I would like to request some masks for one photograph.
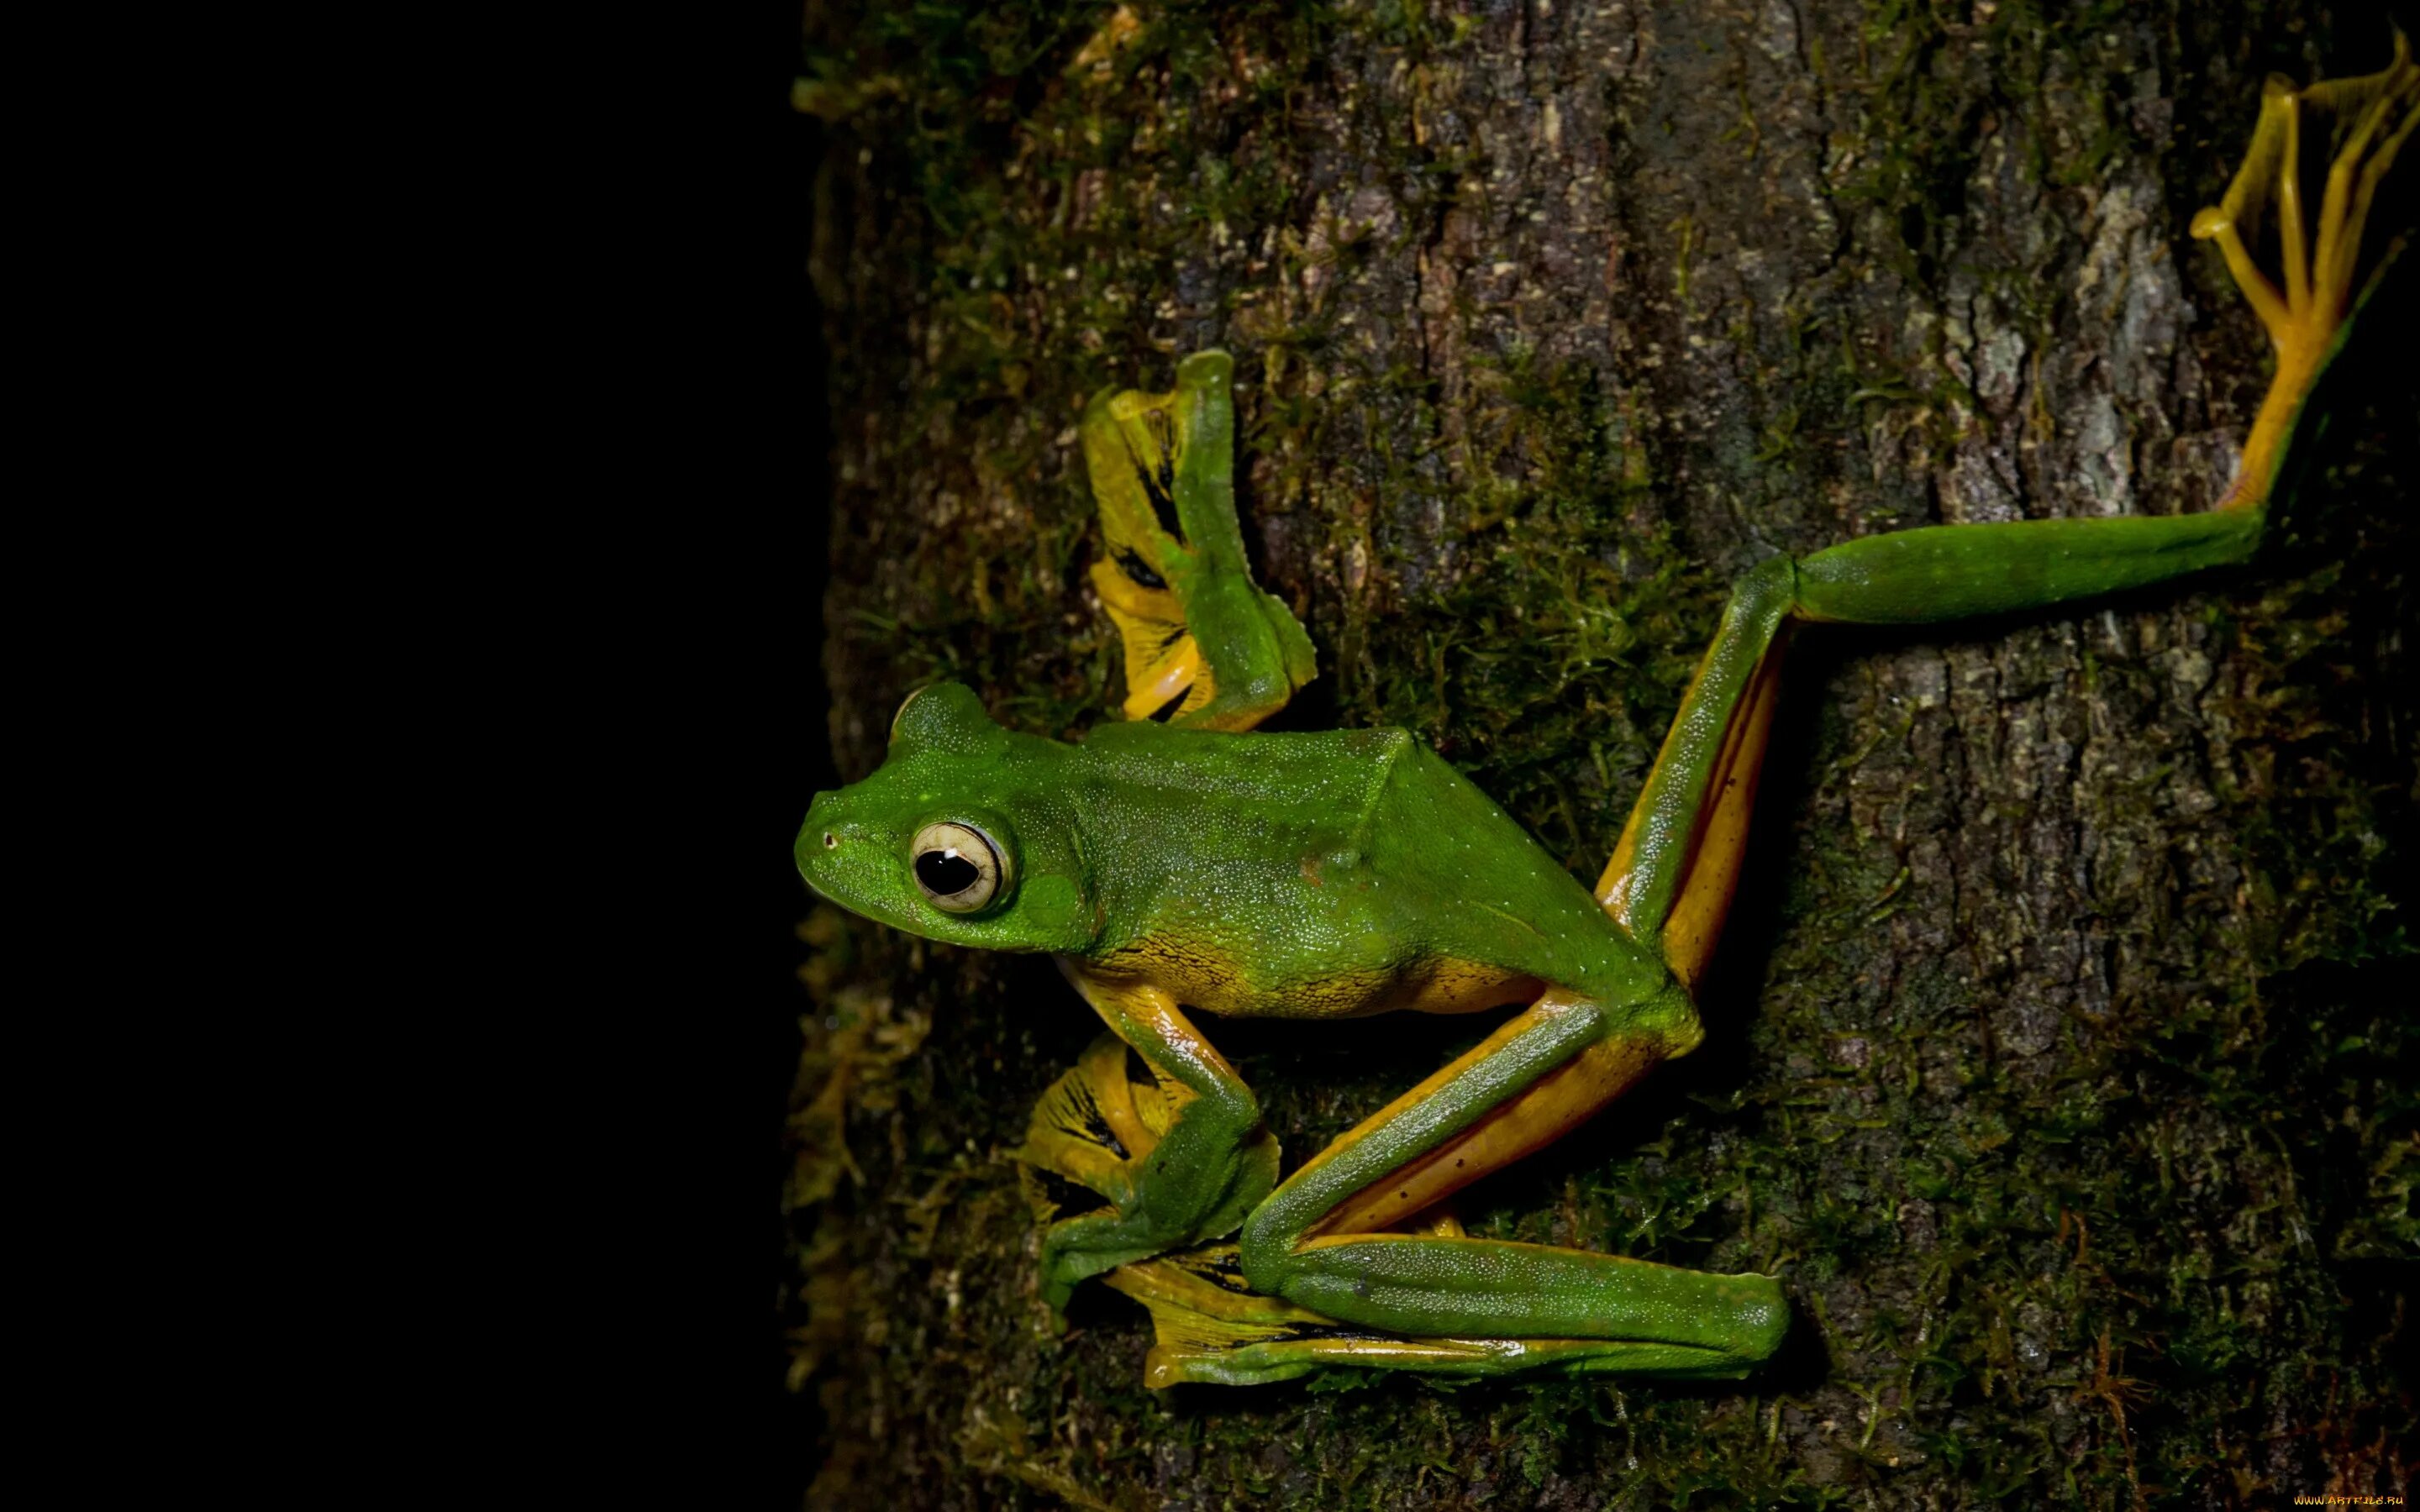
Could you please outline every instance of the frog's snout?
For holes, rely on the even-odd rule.
[[[813,885],[819,861],[824,853],[837,849],[842,841],[835,811],[837,793],[820,792],[814,795],[794,848],[795,858],[802,875]]]

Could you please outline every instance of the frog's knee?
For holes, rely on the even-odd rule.
[[[1745,1365],[1757,1365],[1768,1359],[1779,1350],[1792,1326],[1791,1309],[1776,1278],[1752,1273],[1735,1278],[1746,1284],[1730,1310],[1729,1349]]]
[[[1238,1239],[1238,1259],[1248,1283],[1255,1291],[1278,1296],[1290,1273],[1295,1236],[1272,1217],[1272,1210],[1265,1204],[1246,1220]]]
[[[1798,564],[1789,557],[1775,557],[1758,564],[1735,579],[1732,585],[1734,600],[1756,614],[1785,612],[1796,600]]]

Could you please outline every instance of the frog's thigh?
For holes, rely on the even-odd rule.
[[[1658,1038],[1614,1033],[1596,1039],[1520,1088],[1424,1153],[1386,1169],[1302,1231],[1305,1240],[1393,1229],[1415,1224],[1427,1228],[1445,1215],[1439,1205],[1461,1188],[1555,1142],[1612,1102],[1664,1057]],[[1443,1106],[1469,1098],[1468,1086],[1488,1072],[1481,1063],[1534,1026],[1538,1017],[1577,1008],[1593,1016],[1596,1010],[1565,994],[1551,992],[1528,1012],[1509,1021],[1481,1044],[1444,1068],[1374,1117],[1345,1134],[1303,1168],[1296,1180],[1321,1171],[1417,1107],[1437,1099]],[[1456,1223],[1443,1237],[1464,1237]]]
[[[1350,1324],[1404,1335],[1506,1339],[1630,1340],[1653,1348],[1609,1368],[1690,1373],[1742,1367],[1772,1352],[1787,1325],[1787,1307],[1770,1277],[1708,1275],[1622,1257],[1545,1246],[1377,1229],[1407,1220],[1461,1186],[1551,1141],[1611,1100],[1666,1055],[1675,1041],[1668,1033],[1612,1026],[1599,1007],[1553,992],[1470,1052],[1337,1142],[1281,1186],[1246,1225],[1241,1261],[1253,1287]]]

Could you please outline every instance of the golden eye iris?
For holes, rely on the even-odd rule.
[[[951,913],[972,913],[989,904],[1001,892],[1006,867],[998,847],[982,830],[957,822],[938,822],[920,828],[910,844],[911,869],[919,887],[936,907]]]

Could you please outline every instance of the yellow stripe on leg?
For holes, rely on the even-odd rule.
[[[1768,651],[1735,713],[1714,771],[1683,880],[1663,926],[1660,944],[1668,966],[1684,986],[1695,987],[1714,951],[1741,872],[1778,690],[1784,640],[1777,640]]]
[[[1644,793],[1634,808],[1594,891],[1613,921],[1637,937],[1655,939],[1668,966],[1683,984],[1693,986],[1710,956],[1736,888],[1777,694],[1780,660],[1790,632],[1786,622],[1765,652],[1730,713],[1682,861],[1680,881],[1662,919],[1640,919],[1635,915],[1637,855],[1640,827],[1649,809]],[[1660,749],[1655,770],[1679,760],[1692,705],[1721,645],[1719,639],[1707,652]]]
[[[1338,1206],[1306,1233],[1313,1243],[1319,1236],[1346,1237],[1377,1233],[1423,1220],[1436,1205],[1473,1181],[1549,1145],[1602,1109],[1675,1049],[1637,1036],[1621,1035],[1594,1043],[1431,1152],[1404,1165]],[[1328,1147],[1304,1169],[1312,1169],[1346,1149],[1390,1119],[1409,1110],[1536,1022],[1527,1013],[1508,1021],[1487,1039]],[[1582,1001],[1571,995],[1550,990],[1531,1010],[1568,1008]]]

